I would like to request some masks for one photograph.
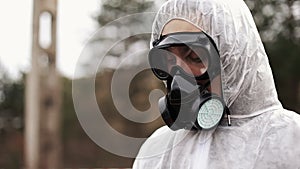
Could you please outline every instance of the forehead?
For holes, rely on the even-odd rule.
[[[166,24],[163,29],[162,31],[162,35],[165,35],[170,33],[179,32],[199,32],[202,30],[200,29],[194,25],[184,20],[180,19],[173,19],[167,23]]]

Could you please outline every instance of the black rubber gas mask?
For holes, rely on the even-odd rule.
[[[211,38],[203,32],[177,32],[162,36],[153,42],[153,47],[150,51],[148,57],[151,68],[156,77],[166,82],[167,92],[166,96],[159,99],[159,109],[162,117],[165,122],[172,130],[185,129],[210,129],[218,125],[224,115],[227,114],[228,118],[228,123],[230,126],[230,118],[229,111],[223,100],[222,94],[220,58],[216,46]],[[211,86],[218,86],[214,88]]]

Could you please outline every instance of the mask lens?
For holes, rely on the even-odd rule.
[[[184,45],[177,45],[161,49],[155,48],[152,49],[149,54],[149,59],[150,65],[158,78],[163,79],[169,77],[167,76],[172,76],[172,70],[175,66],[181,68],[184,72],[190,76],[197,77],[203,75],[207,70],[209,65],[208,54],[207,50],[202,47],[189,45],[190,46]]]
[[[152,48],[154,49],[150,50],[148,58],[149,59],[149,63],[154,73],[158,78],[162,80],[166,80],[167,78],[171,76],[168,70],[168,61],[166,56],[167,56],[169,52],[165,50],[157,48]]]

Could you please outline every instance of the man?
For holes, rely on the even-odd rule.
[[[163,5],[159,11],[153,25],[152,42],[153,46],[149,53],[149,62],[155,75],[166,83],[168,94],[159,101],[161,115],[167,125],[157,130],[143,145],[134,163],[133,168],[149,169],[160,168],[164,169],[195,168],[199,169],[242,168],[266,168],[291,169],[300,168],[300,117],[295,113],[284,109],[278,99],[271,70],[269,65],[267,56],[250,12],[242,0],[170,0]]]

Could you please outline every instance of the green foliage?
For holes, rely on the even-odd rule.
[[[297,14],[300,9],[300,0],[269,0],[259,1],[245,0],[251,10],[263,41],[265,45],[274,75],[275,81],[279,95],[279,98],[285,107],[300,112],[300,77],[299,75],[300,71],[299,67],[300,63],[300,59],[299,55],[300,51],[300,16]]]
[[[24,106],[25,86],[24,87],[25,79],[25,74],[22,74],[21,78],[18,80],[11,80],[8,76],[8,75],[4,73],[3,77],[0,81],[0,120],[2,117],[2,120],[7,121],[7,119],[10,123],[9,126],[18,129],[22,128],[23,120],[21,120],[13,122],[13,119],[23,119],[24,113]],[[0,129],[1,131],[1,127],[0,125]]]
[[[140,45],[148,46],[150,37],[150,34],[142,34],[137,36],[135,32],[140,32],[137,30],[144,30],[150,27],[145,28],[145,20],[146,19],[137,14],[144,12],[151,11],[154,7],[154,2],[150,0],[103,0],[102,5],[98,15],[94,17],[95,21],[98,23],[100,32],[96,33],[93,37],[88,44],[90,50],[92,51],[90,55],[86,57],[88,61],[82,64],[81,63],[82,70],[88,74],[88,72],[93,72],[98,68],[102,69],[103,67],[107,67],[107,65],[99,65],[93,61],[95,57],[102,57],[103,53],[106,56],[112,57],[111,59],[120,61],[120,58],[128,53],[129,49],[134,47],[138,49]]]
[[[152,1],[136,0],[104,0],[102,3],[102,7],[100,11],[100,13],[96,18],[100,26],[102,26],[110,22],[127,15],[135,13],[143,12],[147,11],[151,6],[152,8],[153,3]]]
[[[22,75],[22,78],[16,81],[9,78],[7,74],[2,70],[2,77],[0,80],[0,148],[0,168],[4,167],[5,168],[21,168],[23,161],[22,155],[23,143],[24,105],[24,75]]]
[[[1,83],[1,96],[0,111],[8,111],[10,112],[12,116],[23,116],[24,112],[24,80],[22,79],[23,80],[12,82],[5,82],[5,81]]]
[[[296,13],[297,9],[299,12],[300,4],[300,0],[267,0],[261,1],[245,0],[249,7],[252,13],[259,31],[261,35],[264,42],[279,41],[278,37],[281,36],[284,38],[291,40],[290,42],[299,44],[300,40],[300,34],[299,30],[300,26],[300,15]]]
[[[300,111],[300,96],[299,98],[300,90],[300,68],[299,70],[300,59],[299,55],[300,51],[300,45],[294,43],[290,40],[285,37],[279,36],[276,41],[272,42],[266,43],[266,49],[268,52],[270,63],[273,69],[274,76],[278,91],[279,97],[283,104],[286,108],[294,110],[298,112]]]
[[[134,45],[149,44],[150,35],[135,35],[135,30],[131,28],[143,24],[143,18],[131,17],[128,19],[123,19],[119,25],[110,25],[109,23],[115,20],[128,15],[148,11],[152,6],[154,1],[128,0],[106,0],[102,2],[102,6],[98,16],[95,18],[100,28],[104,26],[110,26],[109,32],[105,32],[95,38],[87,45],[91,45],[96,52],[90,52],[96,54],[90,57],[99,57],[99,54],[105,53],[107,49],[111,49],[105,54],[116,59],[121,59],[124,54]],[[64,121],[64,133],[65,167],[72,167],[82,166],[91,167],[132,167],[133,158],[120,157],[104,150],[93,143],[86,135],[80,126],[76,117],[76,113],[71,110],[65,110]],[[149,136],[158,126],[162,125],[161,119],[156,120],[152,123],[148,124],[136,123],[124,118],[116,108],[115,102],[112,98],[111,87],[111,83],[115,70],[114,68],[108,67],[105,65],[95,65],[98,67],[103,67],[96,76],[95,83],[95,93],[98,105],[103,116],[113,129],[125,135],[133,137],[140,137],[144,138]],[[128,94],[133,105],[138,110],[143,111],[149,108],[150,104],[148,98],[150,91],[154,88],[162,87],[160,83],[154,78],[150,70],[148,70],[138,74],[133,80],[126,94],[121,96],[120,100],[124,100]],[[120,82],[129,80],[129,75],[135,73],[135,69],[126,68],[122,68],[121,74],[119,78]],[[69,82],[65,81],[65,100],[70,99],[70,91],[71,86]],[[116,104],[122,104],[122,112],[129,113],[134,109],[130,105],[126,105],[121,101]],[[120,41],[119,38],[125,34],[129,37]],[[85,68],[95,70],[93,65],[85,66]],[[140,145],[135,145],[137,146],[131,150],[137,152]],[[113,46],[111,44],[117,40],[117,45]],[[99,131],[101,129],[103,124],[99,124]],[[115,91],[119,94],[125,92],[121,91]],[[91,58],[92,63],[88,64],[93,64],[94,59]],[[84,144],[84,146],[78,146],[78,144]],[[66,101],[67,105],[72,102]],[[113,143],[119,140],[112,140]],[[83,160],[75,160],[77,159],[85,159]],[[116,90],[123,90],[121,89],[113,89]],[[150,118],[146,116],[143,118]],[[79,92],[85,92],[84,90]]]

